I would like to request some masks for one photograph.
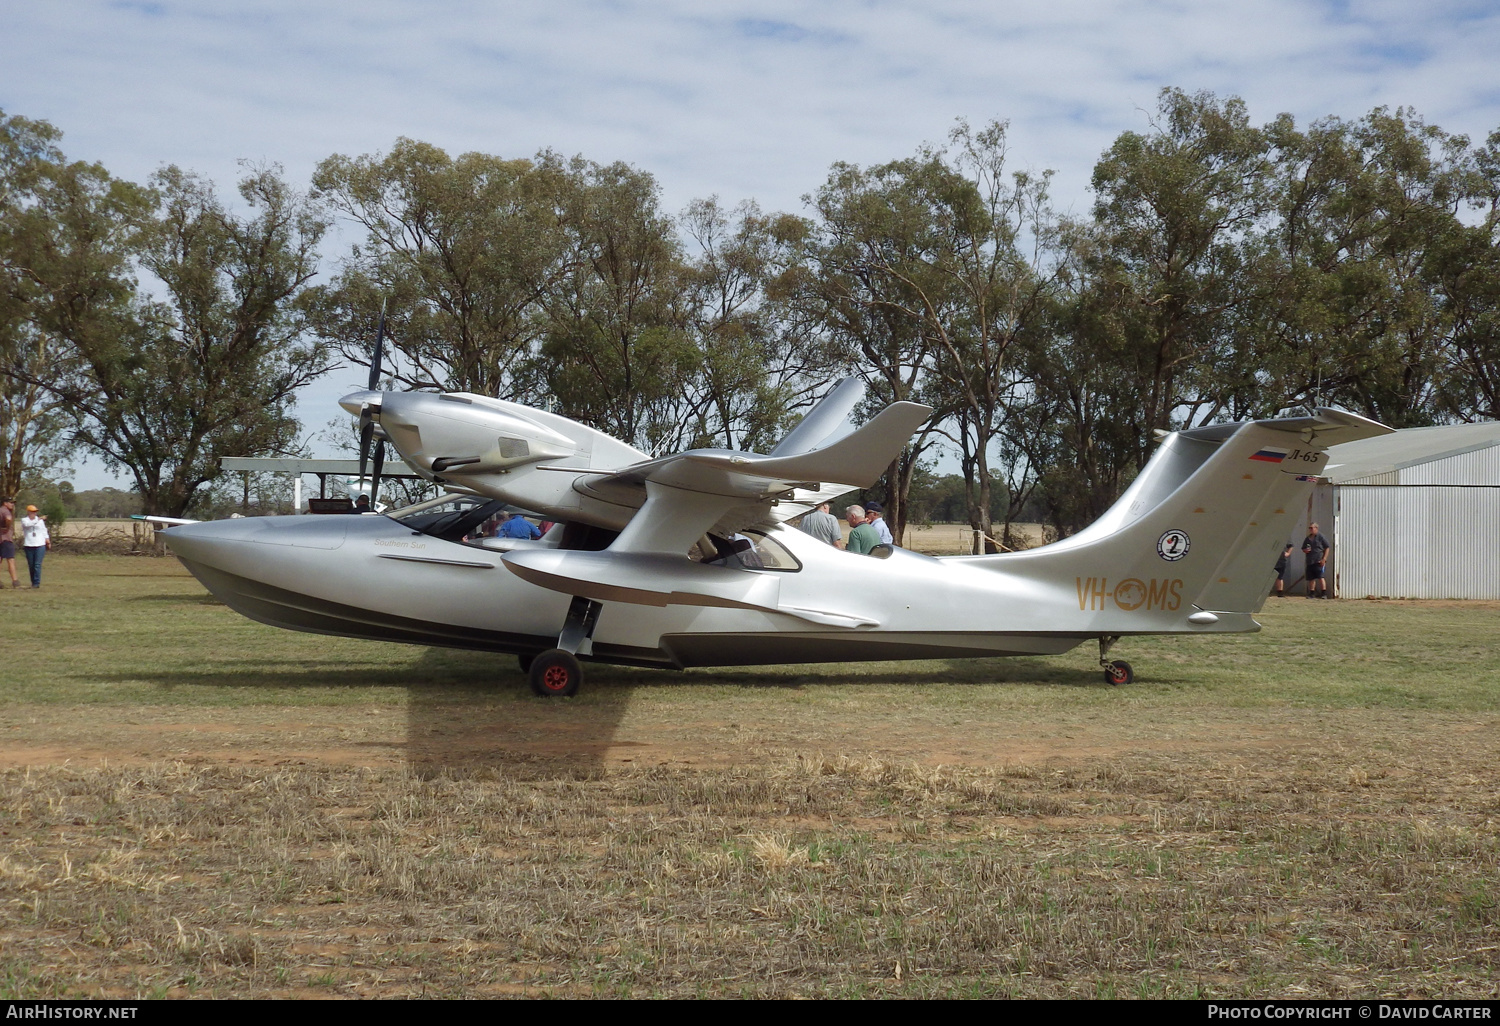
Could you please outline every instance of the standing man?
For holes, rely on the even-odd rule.
[[[0,505],[0,562],[8,569],[13,588],[19,588],[20,586],[15,564],[14,522],[14,507],[15,501],[13,497],[6,497]]]
[[[837,548],[842,547],[842,531],[837,518],[831,514],[829,501],[823,501],[813,510],[804,515],[799,526],[800,530],[819,540]]]
[[[865,511],[861,506],[853,505],[846,510],[846,518],[852,530],[846,543],[846,548],[848,552],[869,555],[880,542],[873,529],[866,521]]]
[[[1319,525],[1313,522],[1310,526],[1310,533],[1304,541],[1302,548],[1306,562],[1307,598],[1328,598],[1325,574],[1326,563],[1331,546],[1319,532]]]
[[[50,536],[43,517],[39,515],[38,507],[30,504],[27,508],[27,514],[20,522],[23,533],[23,545],[31,581],[31,588],[40,588],[42,557],[51,547]]]
[[[883,517],[883,507],[879,502],[871,501],[865,505],[866,521],[878,537],[880,543],[894,545],[893,537],[889,527]]]

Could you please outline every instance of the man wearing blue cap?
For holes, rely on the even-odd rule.
[[[872,501],[865,504],[864,508],[867,515],[866,521],[874,531],[882,544],[894,545],[893,537],[889,527],[883,516],[883,506],[878,502]]]

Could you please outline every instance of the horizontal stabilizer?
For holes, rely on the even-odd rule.
[[[1320,449],[1367,437],[1391,433],[1394,429],[1354,413],[1333,408],[1320,407],[1303,416],[1259,420],[1252,422],[1255,426],[1297,437],[1305,445]],[[1224,441],[1248,425],[1243,423],[1226,423],[1185,430],[1177,433],[1184,438],[1209,441]]]
[[[698,449],[640,463],[608,476],[589,480],[589,488],[606,488],[612,485],[642,485],[648,481],[675,488],[742,499],[758,500],[797,488],[832,483],[858,488],[871,487],[901,451],[912,434],[932,414],[932,408],[917,403],[899,402],[890,406],[849,435],[823,448],[790,456],[768,456],[722,449]]]

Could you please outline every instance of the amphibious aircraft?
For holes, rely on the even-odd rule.
[[[1192,428],[1163,436],[1153,457],[1115,505],[1085,531],[1038,549],[990,555],[934,557],[884,545],[871,556],[838,550],[786,524],[825,498],[873,485],[931,409],[898,401],[858,427],[850,417],[864,394],[861,382],[846,378],[768,454],[702,448],[656,458],[582,424],[549,412],[475,394],[367,390],[344,397],[340,405],[361,418],[363,438],[389,441],[410,467],[444,490],[440,498],[383,515],[271,517],[170,525],[166,544],[214,595],[249,618],[299,631],[515,653],[539,695],[572,696],[582,680],[581,660],[664,667],[1053,654],[1095,639],[1108,683],[1130,683],[1133,669],[1108,655],[1121,636],[1251,632],[1305,493],[1327,461],[1326,446],[1390,430],[1354,414],[1322,407],[1302,416]],[[480,526],[509,510],[554,523],[539,540],[483,536]]]

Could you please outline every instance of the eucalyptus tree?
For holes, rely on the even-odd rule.
[[[333,283],[316,291],[314,308],[318,332],[352,362],[368,366],[380,310],[386,308],[389,341],[395,357],[389,369],[394,380],[412,388],[464,390],[506,398],[529,399],[520,370],[533,355],[548,327],[549,303],[578,268],[577,234],[569,222],[577,213],[576,195],[583,162],[570,163],[547,151],[531,159],[508,160],[479,152],[453,157],[431,144],[401,138],[386,155],[332,156],[320,163],[312,179],[316,193],[363,230],[364,237],[347,257]]]
[[[1438,381],[1439,414],[1463,420],[1500,419],[1500,131],[1490,134],[1485,146],[1475,151],[1468,192],[1470,203],[1482,213],[1481,223],[1456,225],[1428,263],[1430,275],[1441,296],[1452,325],[1451,343]]]
[[[58,463],[70,449],[67,416],[62,402],[38,383],[42,376],[50,374],[52,361],[58,356],[49,346],[46,337],[33,331],[25,321],[0,312],[0,358],[5,361],[5,373],[0,376],[0,495],[13,496],[20,490],[27,475]]]
[[[80,398],[98,401],[97,391],[86,386],[89,352],[132,336],[135,328],[135,262],[154,199],[150,191],[112,177],[101,165],[67,161],[55,143],[62,134],[46,123],[8,117],[0,128],[4,195],[0,202],[0,246],[4,267],[4,294],[0,298],[0,365],[5,411],[6,489],[13,492],[27,463],[91,442],[93,425]]]
[[[55,227],[52,220],[58,192],[69,178],[69,168],[57,144],[62,134],[51,125],[0,113],[0,405],[0,495],[13,496],[20,489],[24,474],[54,461],[66,448],[66,420],[59,400],[38,383],[64,358],[59,341],[39,314],[46,297],[43,279]]]
[[[565,272],[545,294],[545,318],[539,348],[528,369],[533,388],[555,401],[557,411],[650,451],[678,445],[689,411],[684,404],[702,358],[685,326],[680,300],[683,288],[680,246],[672,220],[661,210],[658,185],[650,174],[618,162],[607,166],[578,162],[565,210],[569,246]]]
[[[1280,217],[1274,237],[1276,254],[1284,268],[1284,286],[1278,292],[1276,324],[1287,340],[1287,385],[1308,401],[1335,401],[1398,427],[1431,423],[1438,410],[1438,390],[1459,329],[1455,316],[1476,314],[1471,302],[1484,293],[1483,280],[1464,273],[1469,261],[1483,258],[1483,246],[1476,249],[1459,213],[1476,197],[1476,175],[1467,139],[1428,125],[1409,110],[1380,108],[1354,123],[1327,118],[1298,133],[1287,122],[1278,127]],[[1445,299],[1443,282],[1458,293]]]
[[[795,301],[826,338],[833,359],[867,380],[873,404],[926,399],[934,342],[920,312],[920,300],[907,285],[907,271],[924,245],[931,245],[931,217],[916,189],[907,188],[907,172],[914,162],[898,162],[867,169],[835,163],[825,184],[808,199],[814,213],[802,250],[802,271],[794,277]],[[924,453],[935,443],[936,416],[908,444],[886,472],[886,516],[897,534],[905,527],[908,492]]]
[[[946,284],[946,300],[925,291],[922,311],[934,340],[934,370],[938,394],[950,396],[947,434],[957,445],[968,485],[968,513],[971,526],[988,536],[997,533],[992,523],[992,490],[1003,481],[1007,497],[1001,542],[1012,546],[1011,525],[1034,487],[1039,466],[1015,440],[1041,411],[1022,349],[1046,350],[1052,323],[1049,313],[1060,267],[1055,221],[1047,199],[1051,172],[1008,171],[1005,122],[992,122],[976,133],[961,120],[950,134],[950,150],[930,155],[924,171],[933,178],[936,222],[944,243],[932,251],[933,269]]]
[[[1004,425],[1028,395],[1010,356],[1029,334],[1041,330],[1045,304],[1056,268],[1052,256],[1052,219],[1047,202],[1048,175],[1006,170],[1006,125],[995,121],[976,132],[960,121],[949,137],[950,149],[923,149],[917,156],[868,169],[839,164],[815,200],[823,241],[815,254],[820,280],[814,294],[835,337],[847,338],[864,371],[882,383],[889,399],[924,398],[939,409],[929,430],[947,436],[958,448],[969,487],[967,502],[971,525],[988,537],[993,534],[991,492],[1001,479],[997,462]],[[900,524],[917,448],[889,476],[894,521]],[[1021,502],[1026,488],[1010,491]]]
[[[793,301],[804,269],[797,258],[811,226],[804,219],[786,214],[765,214],[751,201],[727,211],[713,198],[692,203],[678,218],[679,229],[693,244],[682,269],[684,322],[701,357],[693,394],[694,444],[765,451],[783,436],[797,410],[810,404],[835,375],[839,361],[832,359],[824,336]]]
[[[1432,257],[1430,269],[1451,325],[1451,334],[1436,374],[1434,415],[1465,421],[1500,419],[1500,239],[1492,216],[1481,226],[1458,226],[1450,243]]]
[[[1227,395],[1253,381],[1253,340],[1245,337],[1235,313],[1254,297],[1254,232],[1263,224],[1271,203],[1268,185],[1272,169],[1266,132],[1251,125],[1243,101],[1163,89],[1151,133],[1123,132],[1096,165],[1092,181],[1096,196],[1092,224],[1097,237],[1090,274],[1101,296],[1114,304],[1112,316],[1122,343],[1120,371],[1136,385],[1130,402],[1141,410],[1135,445],[1137,466],[1144,466],[1154,444],[1153,430],[1213,419],[1224,414]]]
[[[65,311],[60,328],[73,356],[70,368],[45,384],[67,402],[77,421],[75,437],[83,445],[132,476],[147,511],[179,517],[193,508],[201,485],[218,477],[220,458],[227,455],[282,455],[296,450],[298,425],[291,412],[297,390],[328,369],[323,346],[307,339],[300,298],[317,269],[316,245],[328,226],[320,207],[289,187],[274,168],[251,169],[238,185],[247,214],[234,214],[204,180],[169,165],[153,177],[150,209],[138,212],[131,254],[159,286],[158,295],[136,294],[84,319]],[[119,216],[105,204],[81,202],[73,212],[79,227]],[[84,251],[86,238],[75,233],[68,238]]]
[[[1135,376],[1138,352],[1150,344],[1147,324],[1136,315],[1126,286],[1100,254],[1101,238],[1089,222],[1070,222],[1061,231],[1062,264],[1047,312],[1051,329],[1041,334],[1041,342],[1021,349],[1022,372],[1031,386],[1031,400],[1006,427],[1007,447],[1023,454],[1039,475],[1035,486],[1049,519],[1061,534],[1070,534],[1097,519],[1112,505],[1137,470],[1140,436],[1151,434],[1139,399],[1140,383]]]

